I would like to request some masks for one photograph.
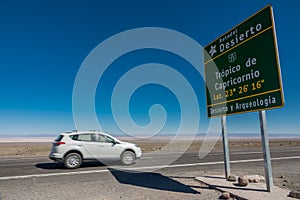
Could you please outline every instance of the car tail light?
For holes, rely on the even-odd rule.
[[[54,144],[54,146],[57,146],[65,144],[65,142],[56,142],[52,144]]]

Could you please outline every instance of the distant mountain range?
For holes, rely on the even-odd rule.
[[[57,136],[57,134],[40,134],[20,135],[1,135],[0,133],[0,138],[9,138],[13,137],[30,138],[56,138]],[[260,133],[228,133],[228,137],[233,138],[260,138]],[[300,132],[299,134],[283,133],[270,133],[268,134],[269,138],[300,138]],[[176,135],[174,134],[168,133],[170,134],[159,134],[155,136],[151,136],[151,137],[156,138],[164,138],[173,137]],[[132,136],[117,134],[118,135],[114,134],[108,133],[116,137],[132,137]],[[193,134],[180,134],[179,137],[185,137],[194,136]],[[204,133],[199,133],[195,135],[200,138],[202,137],[205,137],[207,135]],[[219,134],[214,133],[213,136],[217,136]],[[138,136],[141,137],[143,136]]]

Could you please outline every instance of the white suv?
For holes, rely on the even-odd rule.
[[[107,160],[116,159],[120,160],[122,164],[127,165],[132,165],[135,161],[135,159],[140,158],[142,153],[141,149],[138,145],[126,142],[123,142],[107,134],[101,132],[91,131],[75,131],[71,132],[62,133],[57,137],[53,143],[51,152],[49,158],[56,161],[63,162],[66,167],[72,169],[78,168],[82,163],[83,160],[100,160],[101,162]]]

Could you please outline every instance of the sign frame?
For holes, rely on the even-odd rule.
[[[203,50],[204,58],[204,68],[206,87],[206,102],[207,116],[210,118],[215,117],[270,109],[279,108],[284,106],[284,96],[278,48],[272,5],[268,5],[225,33],[207,45]],[[255,57],[242,54],[234,50],[246,48],[250,45],[254,49],[260,48],[260,44],[254,42],[264,41],[264,37],[273,44],[265,49],[273,51],[268,55],[270,60],[264,60],[266,56],[262,56]],[[237,84],[232,87],[222,87],[228,83],[232,83],[237,78],[236,74],[240,75],[242,73],[242,77],[255,77],[249,81],[245,81],[244,84]],[[216,93],[216,79],[222,79],[219,85],[222,88]],[[271,71],[265,66],[271,61],[273,66],[268,68],[273,68],[272,75],[267,74]],[[229,62],[229,55],[231,55],[231,59],[238,57],[237,61],[232,65]],[[252,25],[247,31],[247,27],[255,22],[259,19],[255,29]],[[249,94],[240,94],[242,89],[247,89]],[[258,65],[252,68],[257,70],[250,69],[252,66],[247,69],[247,65]],[[227,65],[219,65],[227,59],[228,59]],[[230,73],[230,69],[232,74],[225,77],[220,76]],[[273,87],[275,75],[277,86]],[[239,72],[235,74],[231,71],[237,71],[237,67]],[[246,28],[246,32],[239,33]],[[218,50],[215,45],[220,44]],[[244,61],[241,61],[240,57],[244,57]],[[257,79],[255,73],[260,74]],[[232,42],[239,41],[231,46]],[[230,94],[234,94],[232,99]],[[259,31],[256,34],[255,30]],[[225,48],[227,44],[228,49]],[[236,65],[238,61],[240,64]],[[247,86],[249,88],[242,88]]]

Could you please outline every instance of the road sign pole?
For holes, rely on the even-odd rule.
[[[226,178],[227,180],[230,175],[230,164],[229,153],[228,142],[227,133],[226,120],[226,116],[222,116],[221,119],[222,132],[223,142],[223,151],[224,157],[225,173]]]
[[[270,192],[271,192],[273,185],[272,170],[270,156],[269,143],[267,131],[266,116],[266,111],[264,110],[260,111],[259,110],[259,115],[261,134],[262,145],[264,161],[265,174],[267,191]]]

